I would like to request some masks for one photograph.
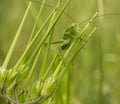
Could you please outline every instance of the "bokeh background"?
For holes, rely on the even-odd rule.
[[[71,78],[71,82],[72,104],[120,104],[120,1],[118,0],[82,0],[71,0],[71,1],[65,12],[72,17],[75,21],[80,23],[87,19],[88,19],[97,11],[99,11],[99,14],[112,14],[110,15],[106,15],[95,19],[93,25],[98,26],[97,30],[86,46],[85,49],[83,49],[75,60],[73,64],[74,71],[73,69],[72,71]],[[29,1],[21,0],[0,0],[0,65],[2,65],[8,50],[16,32],[24,13],[26,8]],[[31,11],[26,22],[24,27],[21,33],[21,36],[16,47],[14,56],[13,56],[9,66],[12,67],[16,61],[20,56],[22,52],[25,47],[25,45],[29,36],[37,14],[37,8],[42,4],[36,3],[34,3],[35,7]],[[69,17],[64,14],[63,14],[56,27],[55,34],[56,32],[56,38],[57,38],[61,37],[64,31],[69,25],[73,23],[73,22]],[[44,22],[45,18],[52,8],[45,6],[44,12],[41,18]],[[57,1],[58,0],[47,0],[46,4],[52,5],[54,6]],[[64,5],[65,0],[62,0],[61,6],[63,3]],[[2,100],[0,100],[0,104],[4,104]],[[81,27],[84,26],[85,22],[81,24]],[[41,1],[43,0],[39,0],[37,1]]]

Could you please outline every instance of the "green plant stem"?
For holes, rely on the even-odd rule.
[[[103,48],[104,44],[104,40],[103,42],[104,38],[104,34],[105,36],[104,32],[104,28],[102,28],[100,32],[102,34],[98,34],[101,36],[98,37],[99,41],[98,39],[99,51],[99,55],[100,53],[99,60],[99,69],[100,73],[99,86],[98,98],[99,96],[98,101],[99,104],[104,104],[104,100],[103,97],[104,97],[103,93],[104,81],[104,76],[105,78],[104,73],[104,46]],[[99,15],[103,15],[104,14],[103,10],[104,12],[104,7],[103,0],[97,0],[98,4],[98,7]],[[104,27],[104,17],[100,17],[102,18],[99,18],[99,20],[101,27]],[[101,11],[103,12],[100,12]]]
[[[27,62],[27,63],[29,66],[33,66],[33,63],[36,63],[34,62],[38,56],[39,59],[41,57],[39,57],[44,47],[45,46],[39,48],[39,47],[36,48],[31,56]],[[37,62],[37,61],[36,60],[36,62]]]
[[[58,74],[59,73],[62,66],[64,62],[62,61],[64,60],[61,60],[56,69],[54,73],[53,72],[53,77],[57,78]],[[76,41],[74,40],[69,48],[66,52],[64,56],[63,55],[63,59],[66,59],[69,54],[69,53],[76,43]]]
[[[56,17],[58,18],[54,21],[54,25],[52,22],[51,25],[52,25],[50,29],[48,29],[48,30],[44,38],[45,39],[42,39],[40,43],[38,45],[33,54],[34,55],[36,55],[38,51],[41,47],[41,46],[45,46],[43,45],[50,32],[54,26],[55,24],[58,20],[61,15],[61,13]],[[67,5],[68,1],[63,8],[63,11]],[[56,7],[58,7],[60,3],[58,0],[58,3]],[[30,77],[29,76],[29,78],[30,78]]]
[[[87,24],[88,25],[84,25],[86,26],[82,29],[81,33],[81,37],[85,35],[85,34],[88,29],[88,28],[92,22],[96,17],[98,13],[97,11],[89,21]]]
[[[79,45],[78,46],[75,50],[73,55],[71,57],[68,63],[67,62],[67,66],[63,69],[62,69],[61,73],[58,73],[60,74],[56,77],[58,78],[57,87],[60,86],[61,81],[64,75],[69,68],[74,58],[77,56],[81,49],[83,49],[83,48],[87,42],[90,37],[92,36],[96,29],[96,26],[91,32],[85,39],[87,40],[85,41],[84,41]],[[86,31],[85,29],[84,31]],[[70,97],[70,96],[69,95],[69,97]],[[68,104],[69,104],[69,103],[68,102]]]
[[[75,45],[77,42],[78,41],[74,40],[69,48],[66,52],[63,57],[63,59],[66,59],[69,54],[71,50]],[[56,69],[54,73],[53,74],[54,77],[57,77],[58,76],[58,72],[59,73],[63,63],[63,60],[61,60]]]
[[[31,47],[34,43],[38,37],[41,32],[49,21],[49,20],[52,16],[56,9],[58,5],[55,7],[55,8],[50,14],[44,23],[38,31],[34,37],[31,41],[26,48],[24,52],[14,67],[14,69],[17,69],[18,68],[20,64],[22,64],[24,59],[28,53],[31,48]],[[46,39],[49,32],[48,30],[47,35],[44,36],[44,38],[42,38],[41,42],[38,47],[41,47]]]
[[[58,1],[58,4],[54,10],[52,12],[46,21],[42,26],[40,30],[39,32],[38,30],[37,36],[36,34],[33,40],[32,40],[28,46],[28,48],[27,46],[25,51],[19,60],[16,64],[14,68],[17,69],[22,62],[26,55],[30,49],[32,45],[35,41],[41,31],[47,23],[50,18],[56,9],[59,5],[60,4]],[[42,45],[43,45],[49,34],[53,28],[55,24],[56,24],[63,12],[67,6],[70,0],[67,0],[64,6],[59,14],[56,18],[54,22],[51,27],[52,28],[49,28],[45,35],[42,39],[39,45],[40,48]]]
[[[75,50],[73,55],[71,57],[67,65],[59,75],[58,77],[61,76],[59,77],[63,78],[63,76],[67,70],[68,68],[69,70],[69,67],[75,57],[77,56],[81,49],[83,49],[83,48],[87,42],[90,37],[92,36],[96,29],[96,26],[86,38],[86,41],[84,41],[81,43],[82,44],[78,46],[76,50]]]
[[[34,61],[30,70],[30,72],[27,78],[25,85],[25,89],[27,89],[28,88],[33,75],[34,75],[34,71],[39,58],[41,57],[39,57],[41,53],[43,46],[39,51],[36,56],[33,55],[32,58],[35,57],[35,60]],[[27,63],[29,64],[27,65],[29,65],[31,61]],[[32,60],[32,59],[31,58],[31,60]]]
[[[35,62],[33,61],[36,60],[36,55],[37,56],[39,56],[41,52],[43,48],[44,46],[45,48],[44,44],[42,47],[41,44],[42,43],[39,43],[36,48],[35,48],[33,53],[31,57],[30,58],[27,63],[29,64],[27,65],[30,65]],[[37,55],[38,53],[39,55]],[[40,48],[40,46],[41,46],[41,47]],[[36,62],[37,62],[38,61],[36,61]]]
[[[69,69],[70,65],[75,57],[77,56],[78,53],[79,53],[79,51],[83,48],[87,41],[88,41],[88,39],[91,37],[91,35],[94,33],[95,30],[96,30],[96,27],[91,31],[91,33],[85,38],[86,41],[81,42],[81,44],[76,48],[76,50],[74,51],[74,53],[70,59],[67,65],[61,72],[61,73],[58,75],[59,72],[60,72],[60,69],[62,64],[62,61],[59,63],[58,67],[56,68],[56,71],[53,73],[53,77],[57,77],[58,78],[58,77],[60,78],[58,82],[58,86],[59,86],[60,82],[63,77],[63,76],[65,73]],[[70,48],[68,50],[65,54],[63,58],[66,58],[67,55],[68,55],[68,53],[70,52],[71,48],[73,48],[77,41],[78,42],[78,40],[75,40],[71,45]],[[85,33],[81,35],[84,36],[86,33],[87,30],[86,29],[88,29],[88,25],[85,26],[85,28],[83,29],[82,33]],[[89,23],[88,23],[89,24]],[[60,77],[59,76],[60,76]]]
[[[66,12],[64,10],[64,13],[63,11],[64,15],[68,17],[72,22],[77,22],[73,19],[75,18],[71,18],[73,17],[71,16]],[[48,4],[43,4],[46,6],[50,8],[55,8],[53,6]],[[40,1],[32,0],[30,1],[37,3],[42,4]],[[58,8],[57,11],[61,12],[60,11],[62,10]]]
[[[40,55],[43,48],[44,48],[44,44],[41,48],[40,45],[42,43],[39,43],[39,44],[35,50],[31,57],[27,63],[29,64],[27,65],[33,64],[29,75],[27,79],[28,79],[26,83],[26,88],[27,88],[30,82],[31,78],[33,74],[33,72],[34,70]],[[45,68],[47,60],[49,52],[49,49],[46,53],[46,55],[45,55],[43,63],[39,77],[39,80],[41,76],[42,77],[45,72],[46,66]],[[53,15],[52,20],[51,18],[50,27],[55,17],[56,11]],[[50,46],[49,47],[50,49]]]
[[[41,4],[42,4],[40,7],[40,9],[37,17],[35,23],[30,37],[28,43],[34,38],[34,34],[37,28],[40,18],[41,14],[43,10],[44,5],[46,0],[43,0]]]
[[[70,104],[70,99],[71,101],[70,95],[71,95],[70,91],[71,87],[71,82],[70,84],[71,80],[71,71],[72,70],[68,70],[67,79],[67,90],[66,97],[67,95],[66,104]],[[72,66],[70,64],[70,69],[71,69]]]
[[[63,94],[62,89],[62,85],[59,85],[58,95],[56,95],[60,98],[59,99],[60,104],[64,104]],[[62,81],[61,82],[62,84]]]
[[[18,29],[12,44],[9,50],[4,62],[2,66],[4,68],[6,68],[9,62],[14,50],[16,44],[20,35],[20,33],[21,31],[27,16],[30,8],[31,6],[31,2],[29,2],[29,4],[24,15],[20,25]]]
[[[45,54],[42,66],[40,72],[39,76],[39,80],[42,80],[44,74],[45,74],[47,62],[50,50],[51,42],[54,30],[54,27],[49,36],[49,39],[46,53]],[[56,10],[55,13],[54,13],[52,18],[50,22],[50,24],[48,28],[50,28],[52,24],[53,23],[55,18],[56,18]]]
[[[57,54],[56,54],[53,59],[51,63],[47,69],[43,77],[43,80],[46,79],[46,78],[53,66],[55,62],[59,55]]]
[[[54,27],[55,23],[57,22],[60,17],[62,12],[57,16],[57,17],[54,22],[54,24],[53,22],[51,27],[52,28],[50,28],[45,36],[49,36],[48,35],[53,27]],[[67,2],[70,0],[67,0],[66,4],[65,5],[62,10],[64,11],[65,8],[69,2]],[[38,45],[38,50],[39,48],[43,42],[42,43]],[[45,37],[46,38],[42,40],[46,41],[44,40],[48,37]],[[57,6],[58,6],[58,5],[57,4]]]
[[[42,49],[45,47],[44,44],[43,47],[39,47],[39,44],[28,61],[27,63],[30,65],[34,62],[34,60],[36,60],[36,58],[38,59],[39,56],[40,56],[40,53],[41,53]],[[37,55],[37,58],[36,55]],[[37,63],[37,60],[36,63]],[[39,43],[40,44],[40,43]],[[47,56],[46,56],[47,57]]]
[[[86,33],[90,24],[96,16],[97,15],[97,11],[95,14],[88,23],[83,29],[80,34],[80,36],[83,40],[83,37]],[[54,77],[58,77],[57,76],[60,71],[61,67],[63,63],[63,60],[61,60],[61,61],[53,74]],[[73,42],[63,57],[63,59],[67,59],[66,58],[70,51],[74,46],[77,42],[75,39]],[[95,30],[95,29],[94,28],[94,30]],[[72,61],[72,60],[71,59],[71,61]]]

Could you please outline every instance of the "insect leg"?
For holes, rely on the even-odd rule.
[[[54,41],[50,42],[50,45],[59,44],[63,43],[63,40],[58,40],[60,41]],[[51,47],[49,48],[55,53],[59,54],[59,52],[58,52],[54,49]],[[48,47],[49,43],[45,43],[45,47]]]

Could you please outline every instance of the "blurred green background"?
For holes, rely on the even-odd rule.
[[[74,71],[73,69],[72,71],[71,78],[71,82],[72,104],[120,104],[120,15],[111,15],[107,16],[104,16],[99,18],[95,18],[94,25],[98,26],[98,28],[93,38],[89,41],[84,50],[81,51],[79,55],[75,60],[73,64]],[[22,0],[0,0],[0,64],[1,66],[3,62],[12,41],[25,11],[28,1]],[[103,4],[102,2],[101,4],[102,0],[71,0],[71,1],[65,12],[71,16],[76,21],[80,23],[85,20],[89,18],[97,11],[103,12],[104,14],[115,13],[120,13],[120,1],[118,0],[103,0]],[[32,9],[31,13],[30,13],[23,29],[21,33],[21,37],[19,41],[15,50],[15,53],[10,63],[10,67],[12,67],[16,61],[20,56],[22,52],[25,47],[24,43],[25,44],[31,31],[37,12],[36,10]],[[61,37],[65,29],[73,22],[70,18],[63,14],[57,25],[55,32],[56,34],[56,38]],[[46,16],[46,14],[53,9],[46,6],[43,15],[41,16],[42,20],[44,20]],[[47,0],[47,4],[51,5],[55,5],[55,4],[57,0]],[[38,8],[41,4],[35,3],[35,7]],[[62,0],[62,5],[65,1],[66,0]],[[1,99],[0,104],[4,104],[3,103]],[[81,24],[84,25],[85,23]]]

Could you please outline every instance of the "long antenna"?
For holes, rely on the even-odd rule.
[[[73,22],[77,22],[71,17],[73,16],[71,16],[67,13],[65,11],[63,12],[64,14],[65,15],[70,18]],[[29,0],[32,2],[33,2],[37,3],[42,4],[42,2],[34,0]],[[54,6],[50,5],[45,3],[44,5],[51,8],[54,8]],[[57,10],[60,11],[62,10],[58,8]]]
[[[120,15],[120,13],[115,12],[113,13],[108,13],[96,16],[95,18],[98,18],[103,16],[107,16]],[[67,13],[65,11],[63,12],[64,14],[65,15],[69,18],[74,22],[76,23],[75,19],[71,18],[73,17],[71,16]],[[86,19],[83,21],[79,23],[82,24],[89,21],[91,18],[87,18],[89,19]],[[42,4],[42,2],[35,0],[29,0],[29,1],[37,3]],[[54,6],[47,4],[44,5],[51,8],[54,8]],[[61,11],[61,9],[56,9],[59,11]]]
[[[95,18],[103,17],[104,16],[108,16],[119,15],[120,17],[120,13],[116,13],[118,12],[114,13],[108,13],[96,16]],[[83,21],[79,23],[82,24],[89,21],[91,18],[87,18],[89,19],[86,19]]]

